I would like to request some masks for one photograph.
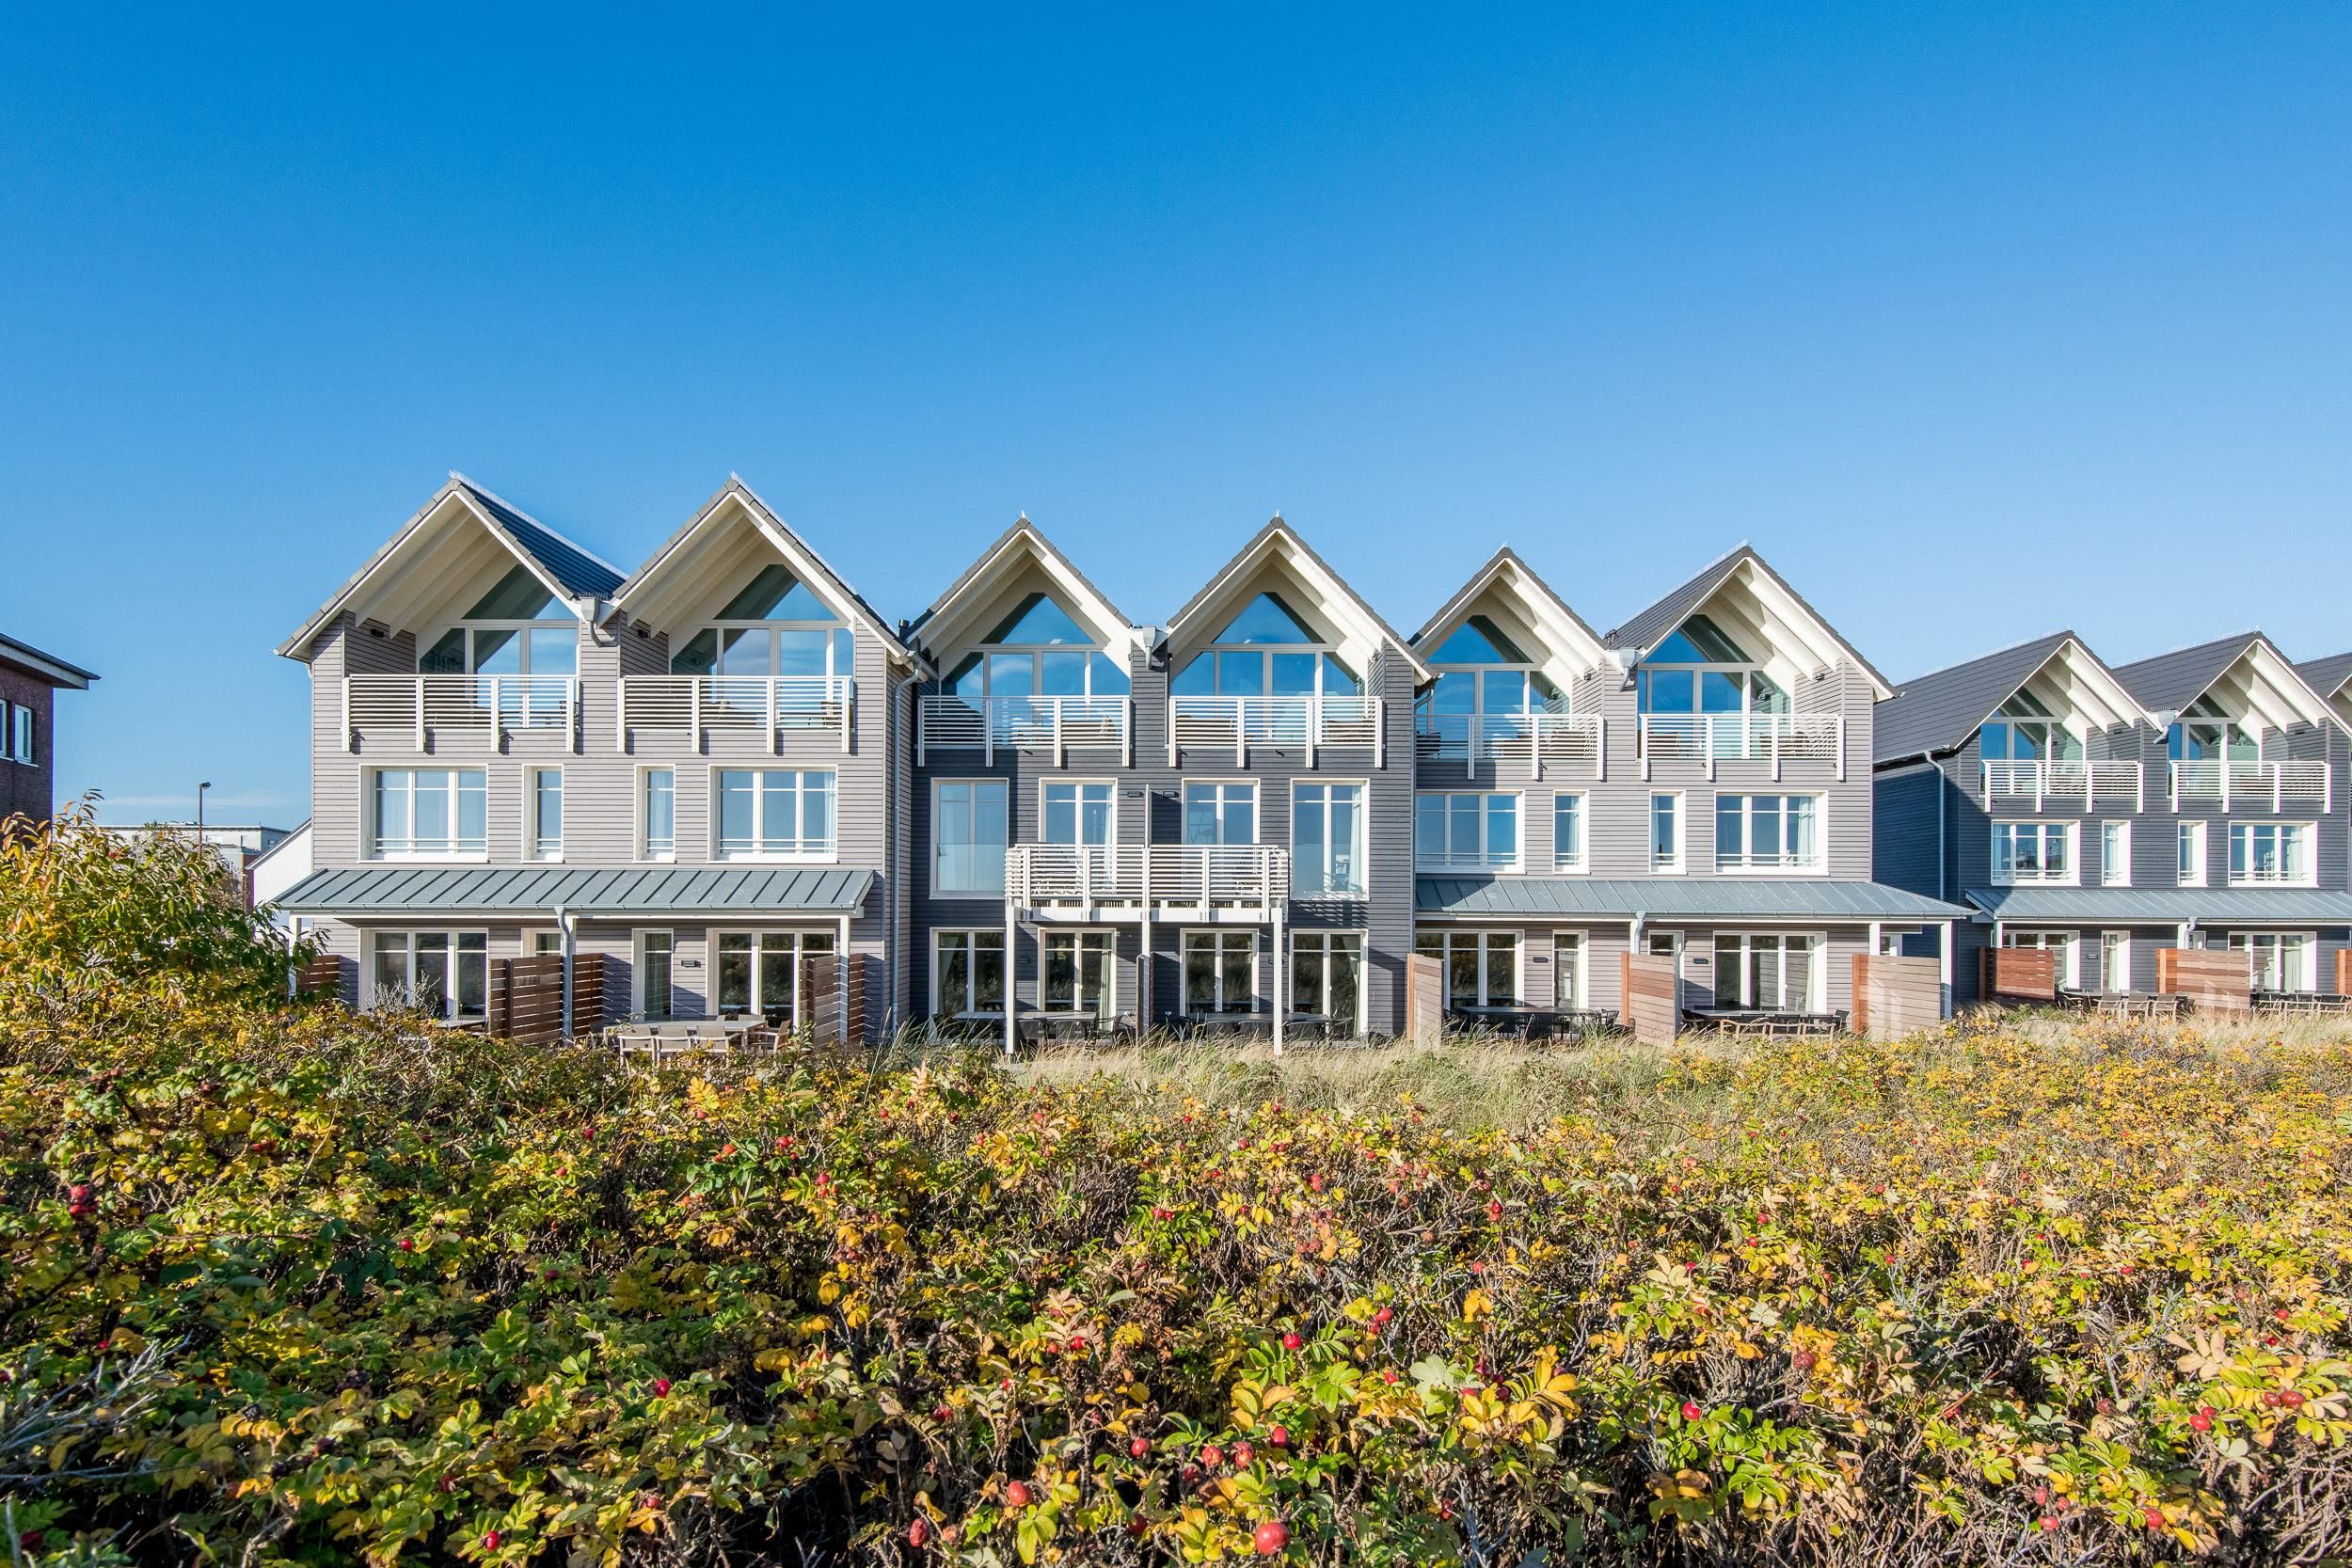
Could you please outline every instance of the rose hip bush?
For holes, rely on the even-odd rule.
[[[1106,1078],[1044,1085],[973,1057],[891,1068],[807,1053],[730,1079],[623,1074],[596,1052],[526,1049],[393,1020],[166,986],[76,1049],[54,998],[0,1018],[0,1502],[24,1561],[653,1563],[798,1561],[810,1553],[899,1564],[1160,1561],[1607,1562],[2320,1560],[2352,1550],[2352,1370],[2342,1354],[2352,1237],[2352,1051],[2088,1030],[2059,1045],[1960,1030],[1897,1045],[1791,1042],[1737,1061],[1679,1057],[1637,1092],[1594,1078],[1572,1112],[1528,1134],[1449,1129],[1405,1098],[1372,1105],[1215,1104]]]

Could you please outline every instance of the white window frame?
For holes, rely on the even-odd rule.
[[[1302,929],[1293,927],[1291,934],[1290,969],[1285,1002],[1292,1015],[1311,1015],[1343,1023],[1352,1037],[1364,1034],[1368,993],[1364,933],[1358,930],[1325,928]],[[1333,955],[1352,943],[1357,975],[1355,1013],[1344,1020],[1331,1020],[1328,1008],[1334,965]],[[1322,994],[1303,1001],[1296,987],[1296,960],[1302,946],[1320,950],[1323,957]]]
[[[799,974],[801,959],[811,957],[831,957],[839,961],[839,932],[831,928],[803,925],[756,927],[732,927],[712,928],[707,933],[707,1011],[712,1016],[723,1016],[727,1006],[721,996],[721,967],[724,945],[728,938],[747,938],[751,943],[746,1004],[734,1011],[744,1017],[762,1015],[767,1011],[761,1003],[765,972],[771,959],[780,959],[787,965],[787,1027],[796,1031],[814,1022],[802,1017]],[[791,940],[790,949],[768,949],[766,940],[783,936]],[[808,945],[812,938],[828,945],[812,954]]]
[[[1119,970],[1118,934],[1117,927],[1055,923],[1041,927],[1038,932],[1037,1010],[1047,1017],[1114,1019],[1118,1013]],[[1075,942],[1073,995],[1067,1005],[1057,1005],[1049,993],[1052,946],[1064,938]],[[1103,948],[1103,994],[1100,1006],[1089,1009],[1083,1002],[1085,961],[1089,939],[1099,939]]]
[[[520,930],[520,956],[526,958],[561,956],[563,934],[559,927],[530,927]]]
[[[1015,982],[1005,942],[1005,931],[1000,927],[942,927],[931,930],[930,944],[931,961],[929,978],[930,1016],[971,1020],[1001,1018],[1005,1009],[1003,999],[982,1010],[978,1006],[978,957],[983,938],[990,941],[1000,957],[1000,989],[1005,996],[1011,996]],[[961,939],[967,958],[964,994],[952,1009],[944,1005],[948,999],[942,995],[943,939]]]
[[[1712,818],[1716,831],[1715,862],[1719,873],[1740,876],[1804,874],[1820,874],[1827,863],[1827,797],[1817,792],[1768,792],[1719,791],[1713,801]],[[1725,800],[1743,801],[1739,817],[1744,841],[1754,841],[1756,800],[1782,801],[1779,814],[1785,841],[1789,816],[1788,802],[1801,800],[1811,801],[1812,854],[1802,862],[1786,852],[1760,862],[1744,848],[1736,854],[1726,856],[1721,833],[1723,805]]]
[[[575,616],[557,619],[461,618],[433,628],[417,641],[420,673],[478,675],[486,680],[496,675],[507,678],[576,679],[579,674],[580,624]],[[474,640],[482,632],[506,632],[514,635],[517,669],[494,673],[480,671]],[[572,641],[570,667],[554,673],[533,670],[533,632],[566,632]],[[462,632],[461,672],[422,672],[421,661],[450,632]]]
[[[1783,969],[1783,992],[1791,943],[1797,943],[1804,963],[1802,1007],[1798,1010],[1808,1013],[1826,1012],[1826,968],[1828,944],[1825,931],[1769,929],[1720,929],[1709,932],[1707,951],[1710,964],[1710,981],[1715,1006],[1771,1011],[1785,1010],[1785,1004],[1769,1008],[1749,1000],[1725,1001],[1717,944],[1728,939],[1740,942],[1740,979],[1744,985],[1747,958],[1758,942],[1771,942],[1779,945]]]
[[[2176,824],[2176,885],[2186,887],[2201,887],[2207,884],[2207,824],[2201,819]]]
[[[711,863],[834,863],[838,860],[841,800],[838,770],[832,768],[774,767],[756,765],[749,767],[715,766],[708,770],[707,847]],[[729,851],[723,839],[724,776],[731,773],[750,774],[754,782],[750,793],[753,805],[752,848]],[[763,781],[768,774],[785,774],[795,780],[788,792],[793,832],[779,841],[796,847],[771,850],[764,847],[770,839],[766,821],[770,793]],[[812,776],[827,779],[827,835],[819,847],[810,847],[799,832],[809,789],[805,781]]]
[[[1371,793],[1368,780],[1356,779],[1294,780],[1289,793],[1290,816],[1288,830],[1292,865],[1292,897],[1362,899],[1369,896],[1368,822]],[[1311,886],[1302,881],[1297,824],[1300,796],[1322,794],[1324,833],[1322,846],[1327,874],[1321,886]],[[1338,859],[1330,829],[1333,795],[1340,790],[1354,791],[1353,841],[1346,847],[1350,864],[1356,869],[1355,886],[1336,885],[1327,870]]]
[[[521,791],[525,859],[558,863],[564,858],[564,834],[568,806],[568,784],[564,768],[559,765],[532,765],[522,769]],[[551,774],[556,784],[557,833],[551,846],[541,834],[539,818],[540,788],[543,778]]]
[[[2312,822],[2265,819],[2232,819],[2227,823],[2227,878],[2229,886],[2308,888],[2316,885],[2316,831]],[[2263,876],[2250,873],[2255,834],[2266,831],[2276,833],[2280,859],[2287,858],[2289,843],[2294,844],[2302,864],[2298,873],[2292,876]],[[2241,834],[2246,845],[2249,872],[2242,877],[2238,869]]]
[[[633,846],[638,862],[652,863],[675,863],[676,856],[678,806],[677,770],[672,766],[642,766],[636,769]],[[667,848],[656,848],[651,832],[651,781],[658,776],[667,776],[670,806],[670,830]]]
[[[1585,875],[1589,867],[1591,827],[1591,805],[1588,793],[1583,791],[1554,791],[1552,798],[1552,868],[1556,873]],[[1577,825],[1577,853],[1572,859],[1561,853],[1559,828],[1561,806],[1569,801],[1575,802],[1573,813]]]
[[[1989,836],[1990,876],[1994,886],[2078,885],[2080,879],[2079,824],[2074,820],[2039,818],[2001,819],[1991,824]],[[2020,830],[2030,830],[2041,847],[2041,858],[2046,863],[2046,849],[2054,831],[2065,853],[2065,868],[2058,874],[2038,873],[2023,876],[2018,875],[2013,839],[2010,868],[2003,870],[2001,847],[2005,831],[2013,834]]]
[[[36,762],[36,714],[34,708],[25,705],[0,705],[8,708],[8,730],[6,736],[8,755],[11,761],[31,767]]]
[[[1003,777],[934,778],[931,784],[930,847],[926,880],[930,896],[937,898],[1003,899],[1006,889],[1006,864],[1001,860],[993,888],[977,876],[982,847],[978,836],[980,790],[993,789],[1002,792],[1005,825],[1005,862],[1015,840],[1012,784]],[[941,834],[942,804],[948,791],[960,789],[971,790],[970,805],[975,835],[970,847],[977,881],[982,885],[965,886],[948,883],[943,877],[943,857],[950,847]]]
[[[1582,930],[1553,930],[1552,935],[1553,997],[1552,1009],[1556,1011],[1581,1011],[1589,1008],[1589,956],[1591,943]],[[1567,989],[1570,994],[1564,1001],[1561,977],[1564,974],[1571,976]],[[1564,956],[1573,951],[1572,959]]]
[[[1258,930],[1254,926],[1187,926],[1179,933],[1176,947],[1176,1001],[1188,1016],[1193,1012],[1192,999],[1185,990],[1192,980],[1192,948],[1196,940],[1211,941],[1217,961],[1209,968],[1216,977],[1216,1005],[1212,1010],[1220,1016],[1240,1012],[1263,1013],[1266,1009],[1265,976],[1259,972],[1266,958],[1258,949]],[[1229,938],[1247,938],[1249,943],[1249,992],[1247,1009],[1233,1006],[1225,994],[1225,940]]]
[[[469,1022],[485,1018],[489,996],[489,970],[488,931],[483,927],[426,927],[367,930],[362,973],[363,1011],[372,1011],[390,1000],[377,995],[378,956],[388,939],[399,939],[406,958],[409,992],[413,996],[417,968],[418,938],[436,937],[445,939],[450,964],[449,984],[440,1018],[445,1022]],[[483,968],[482,986],[485,1012],[469,1013],[455,1011],[461,942],[467,937],[481,941],[479,954]]]
[[[2245,952],[2249,967],[2249,981],[2259,980],[2260,952],[2266,947],[2276,952],[2280,985],[2275,989],[2285,993],[2308,993],[2317,990],[2317,942],[2315,931],[2234,930],[2226,935],[2227,950]]]
[[[2054,951],[2061,955],[2058,966],[2058,985],[2069,990],[2080,990],[2080,961],[2083,943],[2077,931],[2068,928],[2024,927],[2010,927],[2003,930],[2000,944],[2005,949],[2029,951]]]
[[[2131,859],[2132,825],[2129,819],[2110,818],[2101,821],[2101,851],[2100,881],[2102,886],[2131,886]]]
[[[1082,836],[1067,842],[1073,846],[1087,847],[1082,835],[1085,813],[1084,791],[1091,787],[1105,790],[1106,804],[1104,847],[1119,844],[1120,789],[1117,780],[1092,777],[1048,777],[1040,779],[1038,786],[1038,843],[1050,845],[1065,843],[1050,836],[1051,811],[1048,799],[1054,790],[1063,788],[1074,789],[1080,792],[1073,800],[1073,829]],[[1009,817],[1008,827],[1009,845],[1012,835]]]
[[[1220,834],[1224,832],[1225,814],[1229,795],[1248,791],[1251,803],[1251,836],[1241,843],[1251,847],[1264,842],[1263,791],[1256,779],[1184,778],[1178,783],[1179,844],[1193,845],[1198,842],[1190,838],[1190,793],[1196,788],[1216,789],[1217,816]],[[1221,837],[1215,843],[1229,846],[1233,842]]]
[[[361,837],[364,859],[376,862],[476,863],[488,860],[489,785],[488,769],[481,766],[369,768],[361,770]],[[443,847],[387,849],[378,836],[377,795],[383,778],[391,773],[407,777],[407,841],[414,846],[416,828],[417,776],[436,774],[446,776],[451,834]],[[463,792],[459,781],[469,775],[479,779],[483,808],[483,839],[479,845],[468,847],[461,835]]]
[[[1527,831],[1526,800],[1523,793],[1505,791],[1439,790],[1417,792],[1414,798],[1413,844],[1415,868],[1418,872],[1518,873],[1525,865]],[[1467,862],[1454,857],[1450,847],[1457,801],[1475,801],[1477,850]],[[1487,847],[1495,802],[1509,800],[1514,830],[1512,853],[1507,861],[1492,859]],[[1421,840],[1422,801],[1443,800],[1443,843],[1434,857],[1425,857]]]
[[[1424,943],[1434,941],[1438,945],[1439,982],[1443,991],[1442,1006],[1451,1011],[1467,1007],[1506,1010],[1526,1006],[1528,945],[1527,931],[1509,927],[1424,927],[1415,932],[1415,953],[1421,954]],[[1477,1001],[1457,1004],[1451,990],[1452,952],[1466,945],[1473,948],[1477,956]],[[1508,938],[1514,962],[1512,995],[1499,1001],[1495,999],[1491,958],[1499,945],[1494,938]]]
[[[639,1019],[647,1018],[646,981],[648,972],[647,939],[657,937],[664,941],[668,973],[667,989],[674,1006],[676,999],[676,959],[678,948],[675,929],[669,927],[639,928],[632,937],[632,964],[631,969],[632,1012]],[[676,1016],[674,1011],[662,1014],[663,1019]],[[706,987],[706,1004],[709,1000]]]
[[[2124,929],[2107,929],[2101,932],[2099,949],[2100,990],[2111,992],[2130,991],[2133,958],[2131,932]],[[2117,984],[2116,961],[2120,955],[2121,984]]]
[[[1650,794],[1645,828],[1645,840],[1650,873],[1654,875],[1681,875],[1687,868],[1688,813],[1685,793],[1677,791],[1655,791]],[[1657,850],[1657,820],[1660,801],[1673,801],[1673,856],[1670,862],[1661,862]]]
[[[748,680],[778,678],[781,632],[826,632],[824,678],[852,676],[856,661],[855,630],[845,618],[827,620],[793,619],[762,620],[713,619],[699,621],[673,640],[673,661],[665,673],[692,678]],[[762,673],[730,673],[724,669],[728,632],[765,631],[766,667]],[[705,629],[714,632],[713,670],[703,675],[676,670],[675,662]],[[814,596],[822,597],[816,583],[788,562],[785,565]],[[819,678],[812,674],[795,678]]]

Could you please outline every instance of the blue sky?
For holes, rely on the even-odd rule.
[[[1023,508],[1135,617],[1164,617],[1278,507],[1393,621],[1412,626],[1505,540],[1601,628],[1747,538],[1897,678],[2069,623],[2117,662],[2259,622],[2299,658],[2352,646],[2343,551],[2352,451],[2352,7],[1972,6],[1428,8],[827,12],[656,21],[567,8],[20,10],[0,60],[0,627],[105,675],[60,705],[61,796],[102,787],[117,818],[184,814],[206,778],[215,816],[294,822],[308,810],[304,673],[270,652],[455,467],[628,566],[739,470],[881,608],[911,616]]]

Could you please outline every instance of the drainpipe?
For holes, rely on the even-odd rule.
[[[558,906],[552,911],[562,938],[562,1027],[564,1038],[568,1042],[574,1037],[575,1007],[574,986],[574,966],[576,947],[576,929],[572,914],[565,906]]]

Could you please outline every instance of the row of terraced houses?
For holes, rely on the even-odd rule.
[[[482,1014],[488,965],[503,956],[599,953],[602,1018],[799,1017],[811,961],[856,978],[866,1029],[1248,1025],[1295,1035],[1395,1035],[1404,1025],[1408,954],[1434,956],[1450,1012],[1501,1022],[1615,1011],[1623,952],[1676,956],[1685,1006],[1698,1012],[1833,1015],[1850,1006],[1853,954],[1940,955],[1948,1005],[1971,1001],[1986,945],[2054,948],[2071,989],[2148,990],[2162,946],[2243,948],[2257,987],[2322,990],[2352,931],[2346,774],[2352,655],[2297,667],[2257,631],[2113,668],[2064,631],[1895,687],[1752,547],[1740,547],[1601,632],[1507,548],[1402,633],[1278,516],[1159,625],[1137,624],[1025,517],[993,541],[916,617],[880,613],[746,485],[732,478],[637,570],[624,573],[469,480],[455,476],[278,650],[311,671],[313,872],[282,903],[325,942],[356,1006],[416,1000],[458,1020]]]

